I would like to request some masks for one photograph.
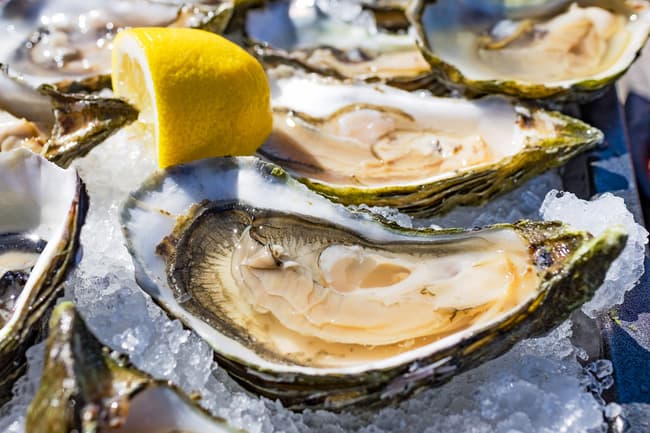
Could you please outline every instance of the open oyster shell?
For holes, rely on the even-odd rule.
[[[254,158],[205,160],[156,174],[130,195],[121,213],[123,230],[134,261],[138,283],[158,304],[204,338],[213,347],[218,363],[245,387],[270,398],[278,398],[294,410],[309,407],[339,408],[355,403],[376,403],[402,397],[425,385],[440,385],[458,373],[503,353],[520,339],[548,331],[594,294],[609,266],[625,245],[626,235],[615,226],[596,238],[557,222],[527,222],[499,225],[479,230],[413,230],[382,224],[366,213],[354,213],[311,192],[278,167]]]
[[[179,389],[166,381],[157,380],[132,366],[125,357],[106,348],[91,333],[71,302],[64,302],[55,308],[50,321],[43,374],[40,387],[28,410],[26,424],[26,433],[92,432],[97,433],[246,433],[228,425],[224,419],[212,417]]]
[[[247,4],[258,0],[217,0],[206,2],[195,1],[182,5],[178,2],[150,0],[119,0],[108,2],[96,0],[89,0],[85,2],[59,2],[36,13],[32,8],[21,9],[19,4],[12,7],[12,11],[4,14],[5,21],[23,29],[22,33],[28,36],[24,39],[10,44],[11,50],[0,61],[8,64],[25,80],[35,87],[44,83],[53,84],[59,90],[65,92],[93,92],[110,87],[111,50],[115,35],[124,28],[154,26],[199,28],[218,33],[223,33],[236,15],[235,8],[243,14]],[[34,20],[41,15],[40,21]]]
[[[20,78],[12,76],[7,69],[0,66],[0,152],[22,147],[44,156],[59,165],[65,167],[69,165],[73,159],[84,156],[97,145],[122,127],[137,119],[138,111],[125,101],[114,98],[108,98],[76,93],[64,93],[49,85],[44,85],[34,88]]]
[[[274,132],[258,152],[262,156],[283,167],[311,188],[333,200],[346,204],[395,207],[406,213],[422,216],[445,212],[458,205],[479,204],[522,183],[537,174],[564,163],[572,157],[602,141],[602,132],[578,120],[555,112],[525,106],[497,96],[472,101],[415,94],[386,86],[342,83],[334,80],[323,80],[311,75],[288,75],[278,72],[278,78],[271,80]]]
[[[543,99],[547,98],[557,101],[586,101],[600,96],[607,86],[623,74],[635,60],[650,34],[650,3],[644,0],[585,0],[545,2],[530,6],[508,7],[505,2],[490,0],[469,1],[443,0],[415,0],[409,13],[416,24],[419,46],[441,81],[454,88],[464,90],[468,95],[500,93],[526,98]]]
[[[245,32],[249,40],[248,44],[264,64],[269,67],[286,64],[323,75],[332,76],[340,79],[351,78],[370,81],[380,81],[400,87],[411,89],[425,87],[433,81],[429,66],[417,48],[414,36],[409,32],[410,26],[404,15],[403,5],[393,2],[324,1],[306,2],[298,0],[268,0],[259,8],[251,8],[246,15]]]
[[[0,403],[9,398],[13,382],[25,371],[25,350],[40,338],[43,322],[55,300],[62,292],[62,283],[68,270],[75,262],[79,240],[79,235],[87,207],[87,199],[84,186],[74,170],[63,170],[39,156],[23,149],[0,153],[0,388]]]

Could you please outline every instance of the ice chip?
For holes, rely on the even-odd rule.
[[[599,288],[593,299],[582,306],[583,311],[591,317],[595,317],[599,314],[618,304],[622,303],[625,293],[633,288],[644,272],[645,247],[648,242],[648,232],[644,227],[636,223],[632,214],[627,208],[623,199],[610,193],[604,194],[590,201],[581,200],[571,193],[551,190],[546,196],[540,210],[542,217],[546,220],[560,220],[579,229],[588,231],[594,235],[599,235],[608,227],[619,224],[623,226],[627,232],[629,237],[625,249],[610,267],[603,285]]]

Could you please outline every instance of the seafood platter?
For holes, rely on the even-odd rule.
[[[0,0],[0,430],[10,432],[404,432],[471,431],[484,432],[623,431],[621,408],[610,395],[613,378],[599,325],[643,274],[647,233],[641,224],[633,178],[621,188],[608,186],[606,172],[632,173],[613,85],[632,65],[650,35],[650,2],[643,0],[411,0],[221,0],[179,3],[171,0]],[[254,155],[208,158],[159,170],[151,154],[151,138],[138,125],[143,113],[111,90],[111,47],[118,32],[131,27],[195,28],[224,36],[245,49],[263,66],[270,88],[273,130]]]

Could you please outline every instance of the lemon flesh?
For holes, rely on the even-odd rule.
[[[163,168],[203,158],[253,154],[271,132],[272,120],[269,85],[262,66],[243,49],[224,38],[202,30],[179,28],[135,28],[120,32],[116,38],[112,54],[112,83],[115,94],[134,104],[140,111],[139,121],[145,132],[156,143],[158,165]]]

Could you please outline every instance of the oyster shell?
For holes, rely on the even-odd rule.
[[[401,397],[425,385],[440,385],[456,374],[501,354],[522,338],[548,331],[594,294],[610,264],[623,248],[627,236],[615,226],[596,238],[556,222],[523,222],[474,230],[413,230],[384,225],[365,213],[354,213],[313,193],[276,166],[253,158],[205,160],[156,174],[128,199],[120,215],[128,248],[133,257],[138,283],[157,303],[203,337],[213,348],[219,364],[246,388],[297,409],[308,407],[340,408],[353,403],[373,403]]]
[[[607,86],[623,74],[637,57],[650,33],[650,5],[647,1],[631,0],[603,0],[548,2],[541,9],[532,7],[512,10],[494,7],[498,2],[486,0],[460,3],[454,0],[437,0],[432,2],[417,0],[410,14],[417,23],[418,41],[425,57],[441,80],[452,87],[463,90],[470,95],[493,93],[501,93],[527,98],[547,98],[559,101],[586,101],[600,96]]]
[[[74,170],[63,170],[39,156],[23,149],[0,153],[0,195],[2,202],[0,213],[0,403],[9,399],[12,383],[25,371],[25,350],[40,337],[43,321],[57,297],[62,293],[62,283],[68,270],[75,263],[81,227],[84,220],[87,204],[84,186]]]
[[[565,162],[572,157],[602,141],[603,133],[577,120],[558,113],[525,106],[500,97],[491,97],[473,101],[414,94],[385,86],[344,83],[304,76],[278,74],[279,78],[272,80],[272,104],[274,112],[274,132],[259,151],[260,155],[280,165],[311,188],[333,200],[346,204],[395,207],[406,213],[422,216],[445,212],[457,205],[482,203],[497,194],[519,185],[533,176]]]
[[[410,23],[406,15],[406,11],[410,0],[358,0],[364,9],[371,11],[377,26],[384,30],[397,31],[405,31],[409,29]]]
[[[211,416],[180,390],[166,381],[156,380],[133,366],[121,354],[111,353],[93,336],[71,302],[65,302],[55,307],[49,326],[44,369],[40,387],[28,410],[26,424],[26,433],[92,432],[99,433],[172,433],[176,432],[211,433],[246,433],[228,425],[225,420]]]
[[[219,33],[225,30],[234,13],[235,5],[243,10],[246,1],[230,1],[196,2],[184,5],[172,1],[138,0],[121,0],[110,2],[90,1],[90,2],[57,4],[45,10],[37,24],[31,18],[34,12],[29,10],[13,14],[8,23],[19,23],[23,28],[29,23],[37,28],[29,31],[26,39],[21,41],[13,51],[0,61],[8,64],[28,82],[35,86],[45,83],[55,83],[58,90],[66,92],[97,91],[111,86],[110,77],[111,52],[113,39],[120,30],[129,27],[161,26],[170,27],[189,27],[200,28]]]
[[[66,167],[74,159],[85,155],[93,148],[122,127],[137,119],[138,111],[126,102],[120,99],[99,97],[85,94],[64,93],[49,85],[43,85],[35,89],[21,79],[11,76],[7,70],[0,65],[0,151],[4,152],[19,147],[24,147],[42,155],[61,166]]]
[[[324,1],[308,2],[297,0],[273,0],[265,2],[264,8],[251,8],[246,15],[246,34],[250,39],[249,44],[264,64],[269,67],[285,64],[341,79],[352,78],[370,81],[383,81],[396,86],[412,89],[424,87],[432,82],[430,67],[417,49],[413,35],[404,30],[400,33],[381,29],[381,12],[403,16],[403,11],[398,7],[384,3],[377,4],[373,14],[366,11],[361,3],[341,1]],[[408,21],[385,17],[386,26],[393,28],[403,26],[408,29]]]

